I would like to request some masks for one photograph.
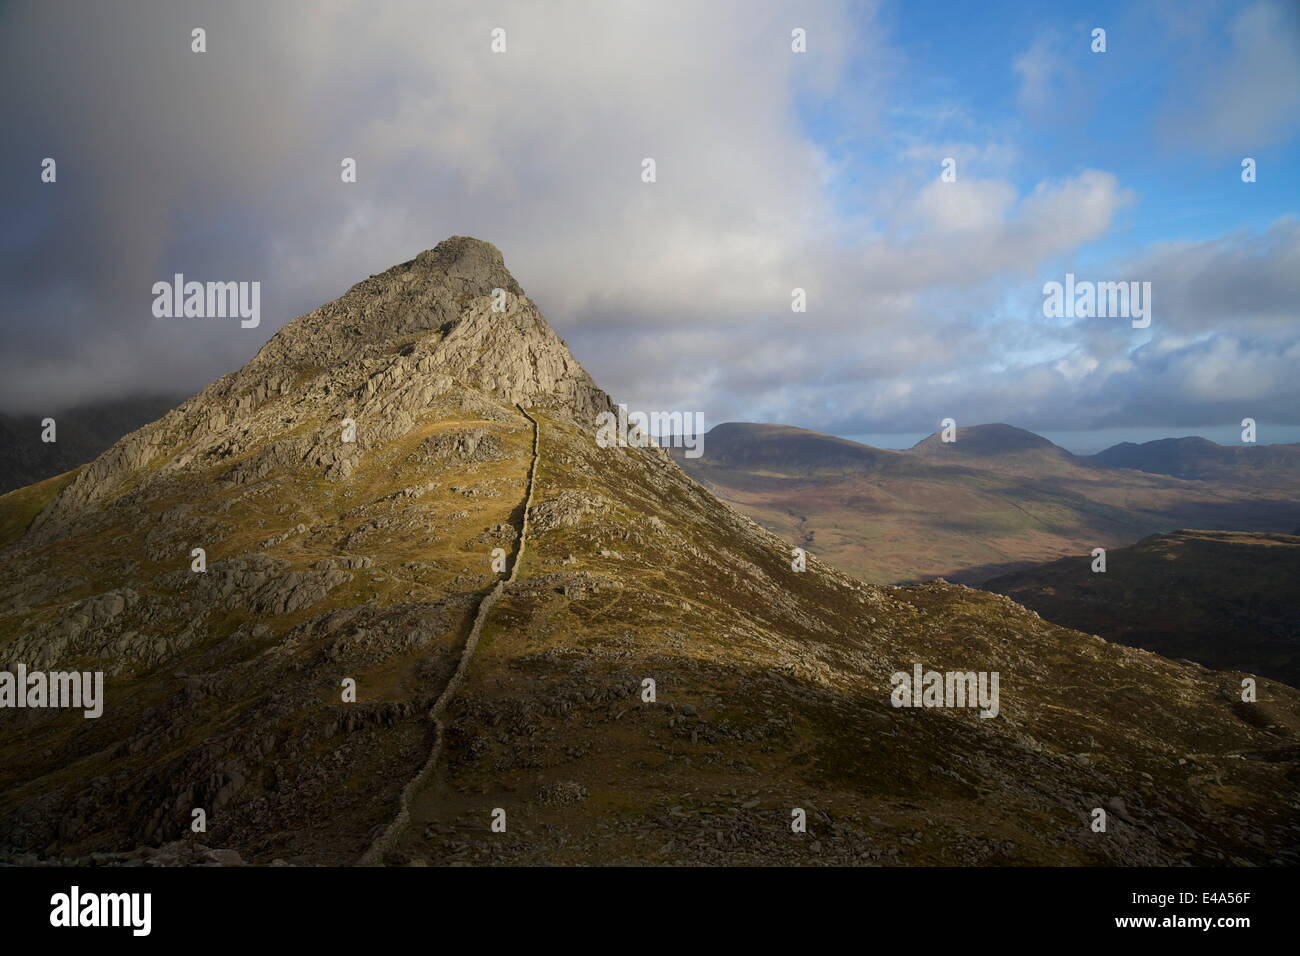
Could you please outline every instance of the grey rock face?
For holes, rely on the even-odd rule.
[[[319,468],[328,481],[346,480],[370,447],[398,438],[415,426],[418,416],[436,403],[475,404],[475,393],[503,402],[546,408],[553,414],[594,428],[596,415],[613,407],[507,270],[497,247],[469,237],[453,237],[408,261],[355,285],[344,296],[286,324],[242,370],[225,376],[159,420],[123,438],[88,466],[32,524],[27,540],[44,544],[89,517],[88,508],[146,486],[154,478],[204,470],[229,459],[225,480],[240,486],[300,462]],[[345,419],[355,423],[356,442],[338,441]]]
[[[585,497],[575,492],[565,492],[560,495],[537,504],[531,509],[530,518],[536,532],[543,533],[559,528],[576,526],[584,517],[599,514],[608,506],[608,502],[598,496]]]

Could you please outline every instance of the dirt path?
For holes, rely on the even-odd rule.
[[[530,510],[533,502],[536,476],[540,452],[540,424],[519,404],[518,409],[531,424],[533,429],[532,454],[527,478],[520,532],[507,577],[497,581],[482,598],[456,668],[426,716],[433,723],[434,739],[429,755],[420,771],[405,786],[400,796],[398,813],[392,822],[359,859],[356,865],[365,866],[382,865],[386,853],[394,847],[410,823],[411,800],[429,783],[437,766],[443,747],[445,732],[442,715],[465,677],[489,613],[507,586],[514,582],[526,548]]]

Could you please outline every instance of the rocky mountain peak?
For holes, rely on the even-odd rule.
[[[502,253],[496,246],[488,242],[465,236],[453,236],[422,252],[413,259],[389,271],[405,270],[429,276],[448,284],[459,282],[486,294],[498,287],[522,296],[523,291],[506,267]]]
[[[285,324],[244,368],[227,375],[161,419],[123,438],[87,467],[33,528],[46,534],[69,513],[116,494],[157,474],[202,470],[219,461],[235,461],[267,445],[280,457],[332,462],[339,478],[350,473],[345,461],[375,444],[401,438],[436,407],[490,404],[533,407],[585,427],[594,427],[596,415],[613,407],[610,398],[592,380],[506,268],[502,254],[493,244],[458,235],[352,287],[341,297]],[[337,434],[344,420],[356,423],[357,441],[339,451]]]
[[[350,288],[343,296],[285,325],[238,375],[255,378],[289,368],[312,369],[344,366],[417,350],[431,351],[452,338],[469,339],[492,348],[478,358],[489,367],[513,366],[520,387],[533,372],[545,377],[546,361],[520,364],[520,356],[550,357],[585,374],[504,264],[503,255],[492,243],[458,235]],[[462,364],[454,364],[439,370],[457,377],[469,370]],[[554,383],[542,381],[537,391],[548,391]]]

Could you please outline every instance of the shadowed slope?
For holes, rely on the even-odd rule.
[[[993,579],[985,587],[1008,596],[1057,623],[1100,634],[1106,638],[1176,658],[1187,658],[1210,667],[1247,670],[1300,686],[1300,536],[1210,531],[1180,531],[1148,537],[1134,546],[1108,551],[1106,573],[1093,573],[1091,556],[1077,556]]]
[[[1300,482],[1300,444],[1222,446],[1201,437],[1164,438],[1140,444],[1125,442],[1110,447],[1092,457],[1093,461],[1107,466],[1137,470],[1192,480],[1213,480],[1239,482]]]

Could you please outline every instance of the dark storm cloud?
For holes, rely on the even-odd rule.
[[[848,89],[845,63],[893,63],[865,5],[460,4],[456,3],[12,3],[0,15],[0,102],[8,141],[1,164],[0,408],[38,410],[135,392],[192,391],[246,361],[279,325],[452,234],[472,234],[499,244],[510,268],[600,383],[636,407],[704,410],[710,421],[774,419],[844,433],[927,430],[958,408],[966,421],[1008,420],[1038,428],[1230,418],[1242,403],[1275,404],[1294,393],[1281,367],[1295,358],[1296,224],[1284,219],[1265,235],[1234,233],[1208,243],[1158,246],[1113,269],[1157,284],[1157,322],[1142,340],[1115,324],[1044,322],[1039,291],[1044,269],[1107,235],[1134,194],[1106,170],[1072,170],[1023,190],[1000,178],[965,178],[955,190],[900,182],[881,221],[870,228],[843,214],[826,188],[831,161],[798,122],[798,104],[811,98],[847,112],[865,140],[879,120],[890,77],[858,68]],[[151,286],[179,271],[189,279],[262,282],[262,327],[242,330],[237,321],[154,319]],[[803,60],[788,52],[789,24],[803,25],[818,42]],[[58,185],[38,182],[42,157],[58,159]],[[506,26],[510,52],[490,54],[489,31]],[[655,157],[660,181],[640,183],[640,161]],[[342,158],[358,160],[358,183],[340,183]],[[205,27],[209,52],[190,52],[190,30]],[[790,312],[791,288],[807,289],[808,312]]]

